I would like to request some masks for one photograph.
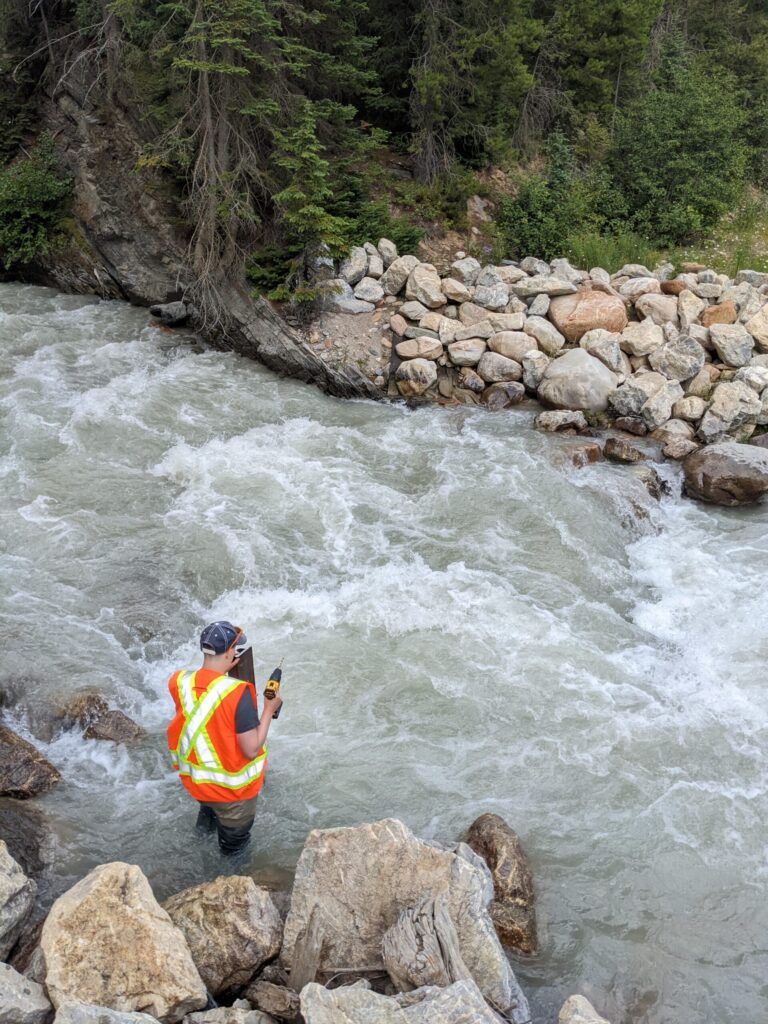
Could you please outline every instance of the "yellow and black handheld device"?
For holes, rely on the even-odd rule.
[[[268,679],[265,689],[264,696],[266,700],[272,700],[278,697],[281,683],[282,673],[283,658]],[[273,716],[274,720],[278,718],[282,707],[278,707]]]

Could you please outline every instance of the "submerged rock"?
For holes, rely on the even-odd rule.
[[[109,710],[88,725],[83,734],[83,738],[106,740],[118,743],[128,743],[136,741],[146,735],[145,730],[121,711],[117,710]]]
[[[5,959],[20,936],[34,903],[37,887],[34,881],[27,877],[18,863],[11,855],[4,840],[0,840],[0,960]]]
[[[174,1024],[190,1012],[205,1007],[207,1000],[205,987],[195,966],[184,936],[157,902],[145,877],[138,867],[119,862],[100,865],[55,901],[43,927],[41,945],[47,969],[46,984],[50,998],[57,1007],[66,1000],[79,1000],[126,1011],[145,1011],[165,1024]]]
[[[686,494],[704,501],[729,506],[735,506],[757,502],[768,489],[768,451],[758,446],[732,442],[724,442],[705,447],[687,457],[683,464]]]
[[[548,432],[556,432],[564,430],[572,430],[579,431],[587,429],[587,422],[582,412],[569,410],[549,410],[538,414],[534,420],[534,425],[537,429]]]
[[[518,836],[499,815],[487,813],[477,818],[468,829],[466,843],[484,859],[491,872],[494,889],[494,898],[490,908],[491,917],[502,944],[526,954],[536,954],[538,947],[536,928],[535,901],[532,876]]]
[[[268,891],[257,886],[250,877],[226,876],[189,888],[165,901],[163,906],[173,922],[184,934],[195,964],[208,990],[215,996],[244,987],[268,960],[276,956],[280,948],[282,936],[282,922]]]
[[[389,819],[357,827],[311,831],[298,862],[290,908],[286,922],[281,960],[287,968],[291,965],[298,936],[308,926],[313,909],[317,908],[324,933],[318,968],[321,973],[343,967],[362,972],[383,968],[382,938],[403,910],[420,904],[425,898],[443,895],[459,941],[461,957],[486,1000],[521,1024],[529,1018],[527,1005],[500,944],[487,909],[494,890],[486,869],[455,852],[439,849],[416,838],[400,821]],[[302,1009],[307,1017],[302,992]]]
[[[149,312],[165,326],[173,327],[182,325],[187,321],[190,315],[190,311],[185,302],[181,301],[173,301],[175,302],[163,303],[150,306]]]
[[[606,441],[604,448],[604,454],[606,459],[617,462],[626,463],[635,463],[645,460],[645,455],[639,449],[623,438],[613,437],[609,437]]]
[[[6,726],[0,723],[0,796],[9,796],[18,799],[27,799],[48,791],[61,780],[60,773],[32,744],[23,739]]]
[[[558,1024],[610,1024],[604,1018],[600,1016],[588,1000],[583,995],[573,995],[568,998],[561,1009],[558,1016]]]

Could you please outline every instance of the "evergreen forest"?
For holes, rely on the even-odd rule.
[[[326,0],[0,0],[0,258],[6,271],[30,261],[47,243],[67,200],[66,179],[37,123],[40,100],[87,67],[99,103],[116,103],[133,113],[144,143],[141,161],[162,170],[176,185],[190,233],[190,252],[201,279],[213,271],[246,272],[257,289],[277,297],[300,294],[307,260],[326,250],[337,256],[352,244],[386,234],[407,252],[426,234],[462,226],[468,196],[488,197],[495,214],[482,241],[497,259],[535,254],[545,259],[563,255],[580,262],[697,244],[726,217],[746,216],[751,225],[765,223],[763,190],[768,183],[768,2],[762,0]]]

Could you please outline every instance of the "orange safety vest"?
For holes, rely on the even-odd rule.
[[[236,738],[235,713],[244,688],[251,684],[207,669],[195,671],[179,671],[171,675],[167,686],[175,704],[176,713],[167,730],[168,745],[171,752],[173,766],[179,773],[183,785],[195,799],[205,802],[230,802],[252,798],[258,794],[263,784],[267,757],[266,744],[254,760],[248,760],[241,751]]]

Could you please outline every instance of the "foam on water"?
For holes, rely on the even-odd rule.
[[[533,432],[529,412],[421,409],[335,401],[232,355],[202,351],[194,338],[150,329],[144,311],[28,287],[0,285],[0,451],[2,538],[0,596],[6,645],[0,679],[17,697],[12,722],[61,768],[65,782],[41,801],[58,835],[56,891],[100,861],[118,858],[141,864],[160,897],[224,869],[214,847],[191,834],[193,809],[168,767],[163,738],[170,706],[165,684],[172,669],[197,663],[195,635],[211,617],[228,617],[248,627],[263,676],[286,653],[286,709],[275,730],[250,869],[260,876],[290,869],[309,829],[397,815],[425,837],[452,842],[481,811],[498,811],[519,831],[530,855],[539,893],[543,953],[516,965],[539,1022],[551,1020],[565,995],[584,990],[610,1019],[656,1024],[716,1020],[729,1024],[764,1018],[766,1009],[766,816],[765,575],[768,565],[765,511],[714,511],[668,496],[657,506],[627,471],[605,464],[574,472],[562,469],[558,440]],[[96,687],[150,730],[146,744],[131,750],[46,730],[50,703],[84,687]]]

